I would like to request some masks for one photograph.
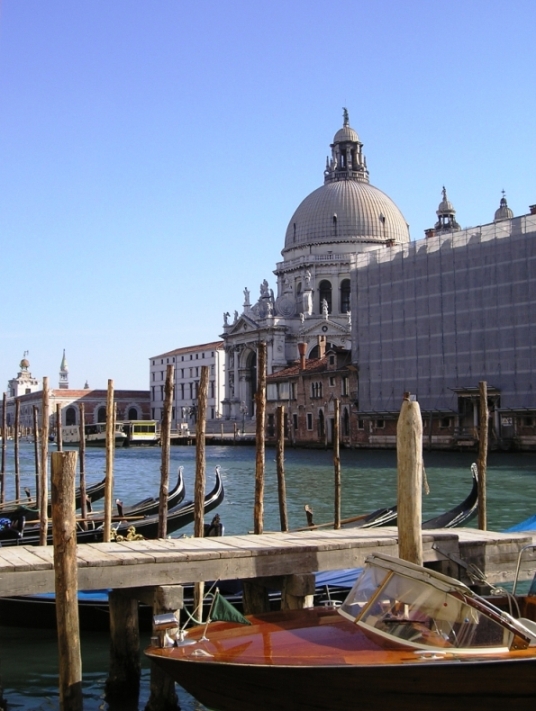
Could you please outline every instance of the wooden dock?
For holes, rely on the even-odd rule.
[[[206,580],[277,578],[281,576],[306,575],[321,571],[361,566],[368,554],[378,550],[396,556],[398,552],[397,528],[386,528],[363,531],[358,529],[320,530],[290,533],[272,533],[214,538],[192,538],[87,544],[77,546],[78,589],[122,589],[177,585]],[[529,533],[509,534],[464,528],[423,532],[424,561],[467,582],[471,582],[467,574],[468,566],[477,566],[490,583],[499,583],[513,579],[519,550],[527,544],[536,543],[536,536]],[[20,546],[0,548],[0,597],[54,591],[53,547]],[[536,564],[536,554],[529,554],[523,569],[523,578],[532,577]]]

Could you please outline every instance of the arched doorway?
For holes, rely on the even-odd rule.
[[[135,420],[139,419],[138,413],[138,409],[135,407],[130,407],[128,410],[128,415],[127,419],[130,420]]]
[[[253,350],[247,355],[246,362],[245,385],[245,395],[244,404],[247,409],[246,412],[247,416],[252,417],[255,412],[255,395],[257,391],[257,353]]]
[[[68,426],[72,426],[76,425],[76,409],[71,406],[66,409],[65,418],[65,425]]]
[[[102,423],[106,422],[106,407],[102,406],[98,408],[97,413],[97,422]]]

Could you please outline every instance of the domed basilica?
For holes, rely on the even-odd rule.
[[[298,358],[298,342],[307,344],[306,357],[311,358],[323,353],[327,345],[351,351],[351,259],[355,254],[374,250],[383,245],[399,245],[410,241],[409,228],[400,210],[388,196],[369,182],[369,174],[362,144],[356,131],[350,126],[348,112],[344,108],[343,125],[335,134],[324,172],[324,184],[306,197],[296,209],[287,227],[282,257],[275,270],[276,282],[274,289],[266,279],[262,282],[257,300],[252,302],[249,290],[245,288],[242,314],[235,310],[233,320],[228,311],[224,315],[224,339],[226,355],[226,389],[223,412],[224,417],[236,418],[245,411],[252,414],[256,379],[256,360],[257,342],[267,342],[267,372],[274,373],[286,367]]]

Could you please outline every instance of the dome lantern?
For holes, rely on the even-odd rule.
[[[369,173],[363,151],[363,146],[356,131],[350,126],[348,110],[343,108],[343,126],[335,134],[331,148],[331,158],[327,159],[324,174],[324,185],[314,191],[302,201],[292,217],[287,228],[284,248],[282,252],[284,257],[294,250],[306,246],[339,244],[341,252],[356,251],[356,244],[387,244],[406,243],[410,241],[408,225],[395,203],[383,192],[369,183]]]

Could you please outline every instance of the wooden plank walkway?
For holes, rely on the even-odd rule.
[[[85,544],[77,547],[79,589],[124,588],[180,584],[204,580],[264,578],[361,566],[369,553],[379,550],[390,555],[398,555],[397,529],[388,527],[365,531],[346,529],[234,536],[199,539],[189,538],[111,543]],[[519,551],[525,544],[536,542],[536,537],[529,533],[509,534],[466,529],[427,531],[423,533],[424,562],[459,560],[479,567],[490,582],[496,583],[512,579]],[[54,586],[53,547],[0,547],[0,597],[52,591]],[[525,578],[536,568],[536,554],[527,558]],[[456,567],[456,575],[465,569]]]

